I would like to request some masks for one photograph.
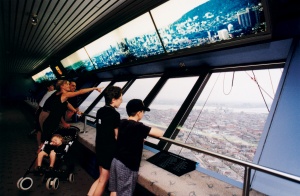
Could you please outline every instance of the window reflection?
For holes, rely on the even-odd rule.
[[[105,104],[105,99],[103,96],[101,99],[97,104],[92,110],[89,114],[90,115],[96,117],[97,112],[99,109],[100,108],[104,106]],[[123,88],[123,87],[127,82],[128,81],[124,81],[122,82],[117,82],[112,86],[117,86],[121,88]],[[99,93],[98,94],[99,96]]]
[[[154,77],[156,78],[151,78],[137,79],[130,87],[123,96],[123,101],[119,108],[117,110],[120,114],[121,115],[121,119],[126,118],[127,120],[128,116],[126,112],[126,106],[128,101],[132,99],[139,99],[144,100],[148,94],[157,82],[159,79],[159,77]]]
[[[140,121],[149,126],[154,126],[163,130],[167,129],[177,112],[180,107],[190,91],[198,78],[199,77],[187,77],[183,78],[177,78],[169,79],[163,87],[160,92],[149,107],[151,110],[150,112],[146,112],[143,119]],[[157,144],[159,140],[149,137],[146,140],[152,143]]]
[[[192,111],[177,135],[176,140],[191,145],[245,161],[252,162],[259,141],[261,137],[268,114],[282,73],[282,69],[273,69],[269,70],[262,70],[216,73],[212,74],[209,80]],[[243,181],[244,168],[228,162],[173,145],[172,145],[169,151],[199,162],[201,167],[217,172],[238,181]]]
[[[79,110],[83,112],[87,111],[86,110],[99,95],[99,92],[95,91],[92,91],[92,92],[79,107]],[[108,85],[109,85],[110,81],[105,81],[107,82],[102,82],[96,87],[100,87],[103,88],[102,91],[103,92]]]

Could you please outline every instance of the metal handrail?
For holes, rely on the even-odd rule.
[[[243,192],[243,196],[249,196],[250,188],[250,183],[251,169],[257,170],[265,173],[269,174],[298,183],[300,183],[300,177],[282,172],[266,167],[255,164],[240,160],[230,157],[217,153],[212,152],[207,150],[198,148],[190,145],[167,138],[163,137],[162,137],[156,139],[159,139],[176,145],[202,153],[218,158],[229,161],[234,163],[245,167],[244,181]]]
[[[300,183],[300,177],[282,172],[266,167],[240,160],[230,157],[217,153],[213,152],[193,146],[171,139],[164,137],[158,137],[160,138],[155,138],[157,139],[186,148],[192,150],[212,156],[218,158],[228,161],[232,162],[234,163],[245,167],[244,179],[243,188],[243,196],[249,196],[250,188],[250,181],[251,171],[252,169],[266,173],[275,176],[291,181],[298,183]],[[89,117],[96,119],[96,117],[90,115],[84,114],[84,131],[85,133],[86,121],[86,116]]]

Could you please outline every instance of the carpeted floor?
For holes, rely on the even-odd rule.
[[[46,183],[42,182],[42,178],[29,173],[28,177],[32,177],[33,181],[33,185],[31,189],[27,191],[22,191],[17,188],[17,182],[25,173],[36,156],[35,154],[37,147],[36,141],[34,136],[29,136],[30,131],[33,129],[33,116],[28,108],[24,108],[23,104],[11,105],[2,103],[0,107],[0,130],[1,134],[0,139],[0,196],[17,196],[15,195],[24,196],[58,195],[73,196],[82,196],[86,195],[94,180],[78,163],[78,158],[80,158],[80,154],[78,154],[74,157],[75,167],[74,173],[75,179],[73,183],[60,181],[59,188],[55,191],[49,191],[46,187]],[[105,195],[109,195],[107,192]]]

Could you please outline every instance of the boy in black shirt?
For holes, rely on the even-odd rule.
[[[138,99],[132,99],[127,103],[126,110],[128,115],[128,119],[122,119],[120,123],[117,141],[117,152],[112,162],[111,166],[109,184],[109,190],[111,191],[111,195],[126,196],[134,195],[133,194],[138,177],[138,173],[143,149],[144,140],[148,135],[156,137],[160,137],[163,136],[163,131],[157,128],[147,126],[140,122],[139,122],[143,117],[145,111],[150,111],[150,109],[144,106],[143,102]]]

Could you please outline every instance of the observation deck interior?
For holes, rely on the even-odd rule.
[[[165,131],[164,137],[182,143],[223,156],[255,166],[267,168],[280,174],[268,173],[261,170],[252,168],[249,175],[244,175],[249,170],[242,165],[229,163],[230,161],[210,157],[206,154],[161,140],[148,137],[145,142],[136,195],[297,195],[300,191],[299,143],[300,137],[299,127],[300,95],[300,3],[289,0],[253,0],[234,14],[222,12],[231,4],[229,0],[221,1],[227,5],[219,9],[221,14],[217,16],[213,11],[205,13],[200,24],[198,15],[191,17],[187,14],[194,14],[209,6],[196,7],[165,29],[159,27],[156,14],[159,7],[176,0],[166,1],[136,1],[132,0],[92,1],[28,1],[10,0],[0,2],[0,62],[1,130],[3,134],[1,138],[0,183],[0,195],[39,195],[44,193],[40,184],[35,185],[35,191],[25,192],[17,192],[15,184],[18,177],[16,173],[26,169],[28,157],[33,157],[36,146],[34,139],[27,136],[32,128],[33,118],[37,103],[45,92],[44,84],[49,81],[54,82],[60,79],[74,80],[77,84],[77,89],[97,86],[104,87],[111,85],[121,86],[123,93],[123,103],[118,110],[122,118],[126,118],[125,105],[130,98],[140,98],[152,110],[145,115],[143,123],[157,126]],[[57,194],[74,195],[85,195],[93,181],[98,176],[94,151],[95,128],[93,122],[97,109],[103,105],[103,93],[92,92],[81,96],[79,109],[85,113],[74,125],[87,132],[79,134],[76,158],[77,171],[80,181],[73,184],[63,185]],[[135,38],[126,37],[115,45],[109,45],[107,50],[96,53],[94,44],[116,30],[126,35],[124,25],[146,15],[154,24],[155,33]],[[179,177],[147,161],[149,157],[162,150],[168,151],[196,162],[196,170]],[[245,15],[251,19],[263,18],[264,22],[246,29]],[[175,31],[186,33],[189,36],[172,39],[175,35],[166,35]],[[88,63],[78,57],[82,50],[88,57]],[[212,25],[221,21],[230,21],[213,29]],[[202,5],[215,5],[219,0],[212,0]],[[46,70],[50,70],[51,74],[35,77]],[[204,35],[205,38],[194,39],[190,37]],[[248,186],[250,193],[245,192],[245,181]],[[70,63],[74,55],[78,61]],[[288,178],[279,177],[282,173]],[[242,25],[242,29],[233,29]],[[199,32],[204,27],[205,33]],[[23,155],[32,150],[27,156]],[[147,47],[151,48],[144,53]]]

